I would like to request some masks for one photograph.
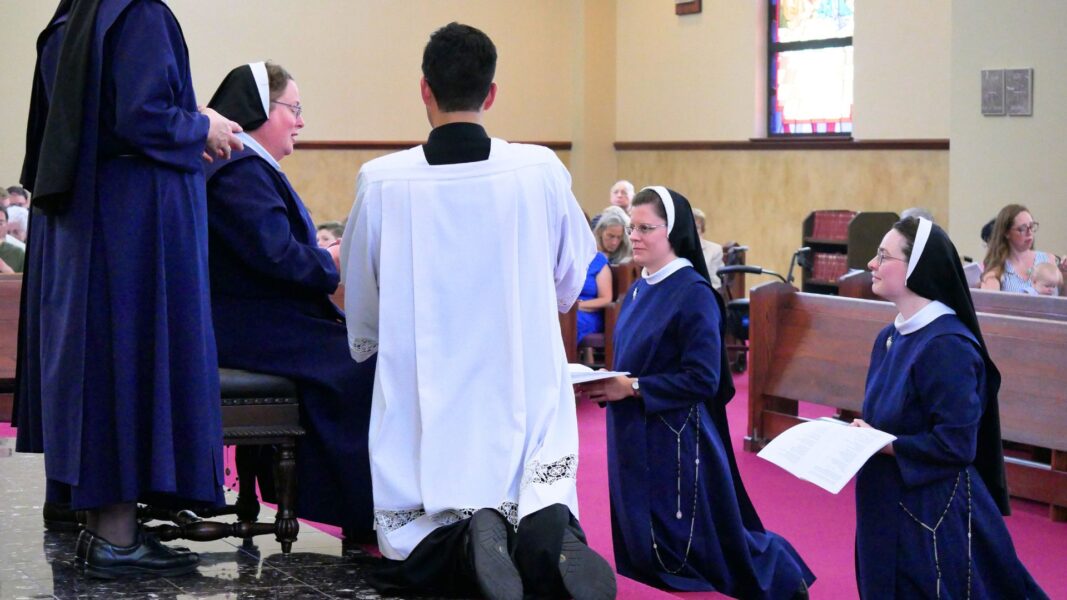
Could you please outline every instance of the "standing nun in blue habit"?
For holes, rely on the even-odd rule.
[[[167,6],[158,0],[64,0],[39,38],[21,183],[35,193],[21,309],[16,417],[19,451],[44,452],[50,502],[69,501],[71,509],[88,511],[86,527],[76,543],[76,564],[92,577],[113,578],[134,575],[179,575],[196,570],[197,554],[166,547],[137,527],[136,502],[194,505],[222,502],[222,435],[216,355],[209,302],[205,204],[202,153],[224,158],[242,144],[231,134],[240,128],[211,109],[198,110],[182,30]]]
[[[942,228],[923,218],[907,218],[896,223],[883,239],[875,258],[869,262],[875,293],[894,303],[900,312],[894,323],[882,330],[874,343],[861,418],[853,426],[874,427],[898,437],[866,464],[857,476],[857,579],[861,598],[1047,598],[1018,559],[1002,516],[1010,513],[1004,468],[997,396],[1001,379],[984,342],[959,256]]]
[[[723,347],[723,301],[711,286],[690,204],[682,195],[658,186],[644,189],[634,197],[629,232],[633,245],[633,260],[644,268],[642,276],[625,296],[615,332],[615,369],[631,374],[580,386],[578,391],[593,401],[607,402],[608,459],[612,529],[617,570],[621,574],[656,587],[686,591],[716,591],[739,598],[805,598],[814,577],[786,539],[765,530],[742,484],[730,441],[725,406],[735,392]]]
[[[297,516],[342,527],[347,541],[371,538],[373,521],[368,444],[369,419],[375,360],[358,363],[350,359],[344,315],[328,296],[337,289],[340,275],[329,252],[317,246],[316,229],[307,210],[278,164],[293,151],[295,137],[304,125],[299,88],[288,72],[278,64],[259,62],[238,66],[226,76],[208,106],[241,124],[244,147],[227,161],[216,161],[206,167],[212,304],[220,365],[288,377],[297,382],[301,397],[301,421],[307,431],[297,446]],[[260,475],[271,481],[269,451],[261,462]]]

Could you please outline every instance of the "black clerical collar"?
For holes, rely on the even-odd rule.
[[[465,122],[457,122],[442,125],[433,129],[430,134],[427,143],[423,145],[423,151],[428,163],[432,165],[441,165],[483,161],[489,158],[491,147],[491,139],[480,124]]]

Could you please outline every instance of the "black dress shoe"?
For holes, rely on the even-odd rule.
[[[614,572],[607,561],[574,535],[572,531],[564,530],[559,567],[564,586],[570,595],[576,600],[609,600],[616,598],[617,586]]]
[[[492,509],[480,509],[470,519],[467,534],[467,556],[479,587],[484,596],[490,600],[523,600],[523,587],[520,575],[509,554],[507,523],[500,513]]]
[[[198,554],[190,552],[178,552],[162,544],[155,536],[138,531],[135,543],[128,547],[116,546],[87,530],[83,530],[76,543],[75,556],[75,565],[88,576],[103,579],[114,579],[128,577],[150,577],[183,575],[194,572],[199,562]]]
[[[77,512],[72,510],[69,503],[63,503],[51,502],[45,501],[43,508],[43,517],[45,530],[55,532],[76,532],[81,530],[82,526],[77,517]]]

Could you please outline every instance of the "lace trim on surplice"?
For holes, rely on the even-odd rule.
[[[402,510],[375,510],[375,520],[378,530],[388,533],[397,530],[426,515],[426,511],[422,507],[414,509]],[[432,516],[434,522],[442,526],[452,524],[471,517],[479,508],[457,508],[439,512]],[[500,504],[496,509],[511,525],[517,527],[518,523],[518,503],[506,501]]]
[[[544,464],[536,460],[527,465],[523,479],[523,487],[532,484],[552,484],[563,479],[575,480],[578,462],[577,454],[569,454],[553,462]]]

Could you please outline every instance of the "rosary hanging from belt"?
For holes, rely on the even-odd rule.
[[[680,521],[683,517],[681,506],[681,489],[682,461],[681,456],[682,434],[691,420],[693,420],[695,429],[694,442],[694,466],[693,495],[689,533],[685,552],[682,561],[675,569],[671,569],[666,566],[660,554],[655,534],[653,521],[650,514],[650,532],[653,551],[661,567],[669,574],[676,574],[682,571],[687,564],[694,536],[699,487],[699,480],[700,458],[699,452],[700,444],[700,418],[697,412],[697,406],[695,403],[691,408],[680,428],[676,429],[671,426],[661,414],[658,418],[674,433],[676,441],[676,458],[677,462],[676,481],[676,509],[675,518]]]

